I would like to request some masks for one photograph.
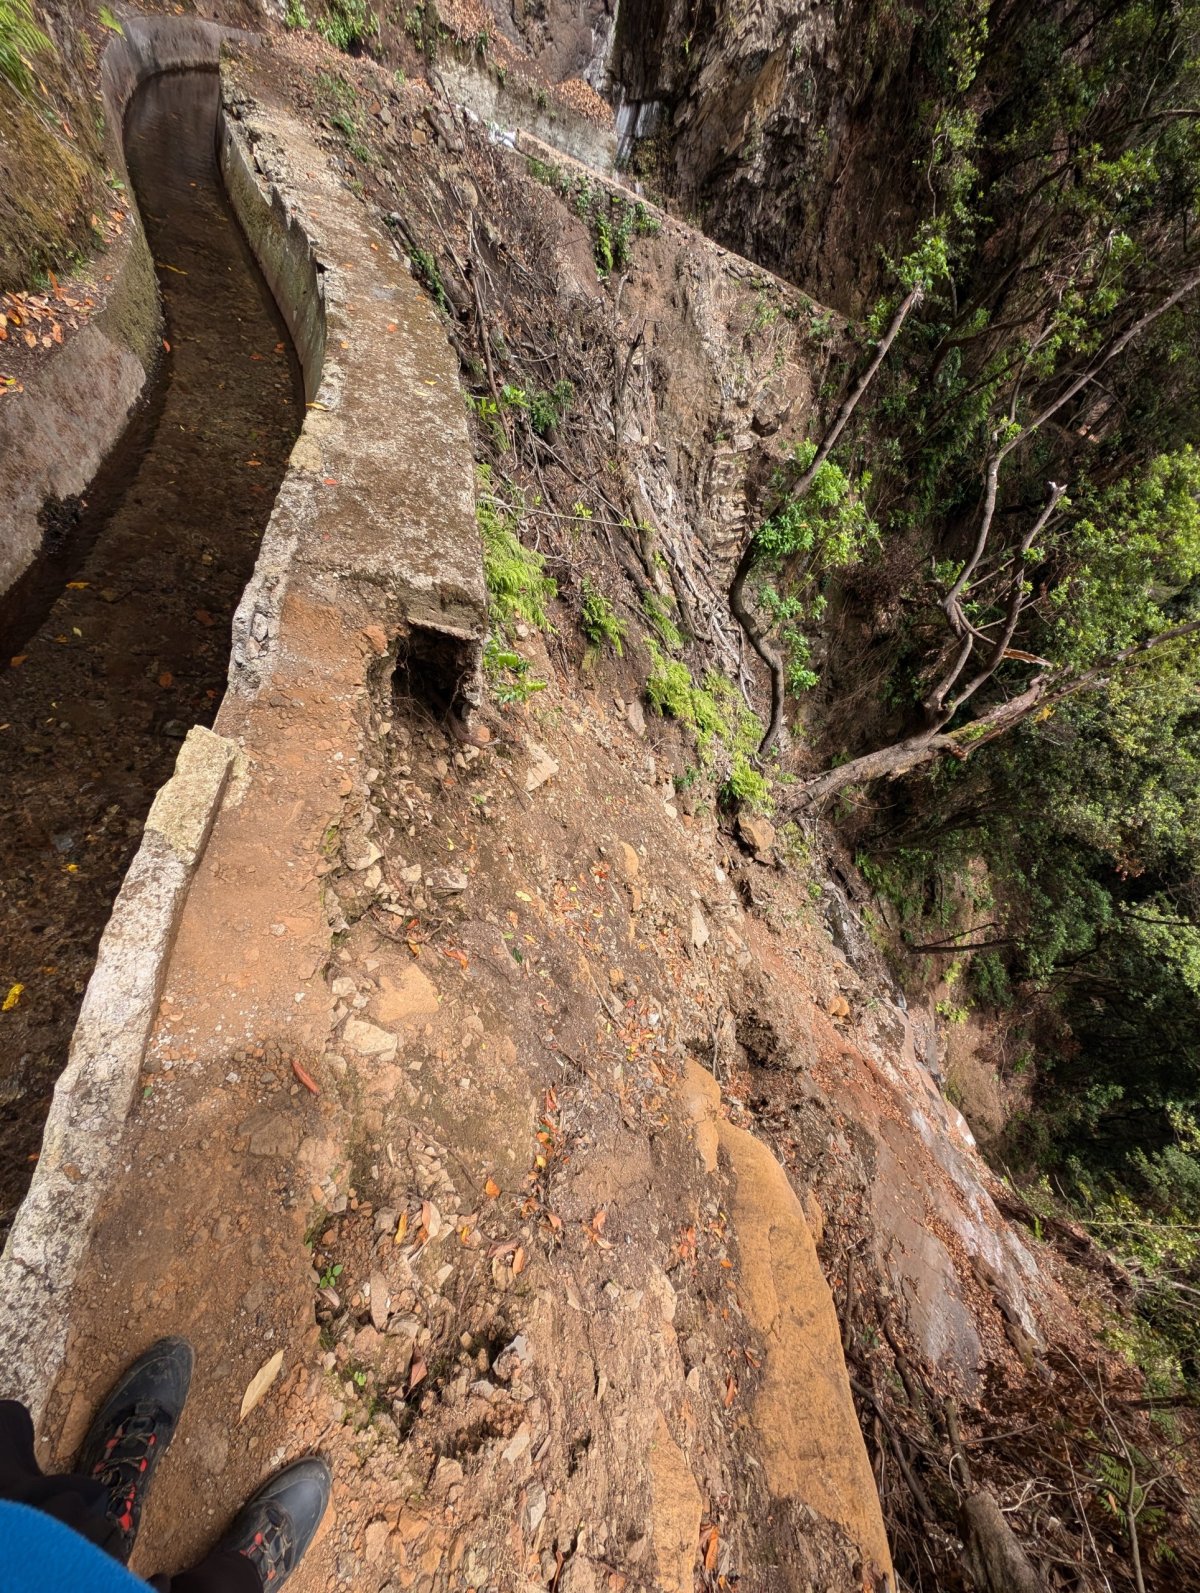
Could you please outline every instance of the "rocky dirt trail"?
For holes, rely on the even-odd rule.
[[[341,748],[365,772],[326,842],[323,883],[335,941],[296,992],[330,1017],[322,1049],[231,1041],[223,1056],[189,1046],[189,992],[168,986],[125,1151],[127,1178],[104,1214],[75,1310],[76,1332],[47,1426],[57,1454],[70,1454],[99,1391],[126,1357],[161,1332],[184,1332],[198,1348],[195,1390],[138,1550],[140,1565],[185,1562],[268,1467],[308,1446],[335,1464],[335,1510],[298,1588],[690,1588],[695,1576],[765,1587],[861,1588],[889,1564],[874,1483],[841,1364],[838,1322],[817,1261],[821,1208],[751,1132],[754,1081],[790,1084],[806,1144],[839,1233],[848,1219],[873,1231],[881,1254],[905,1255],[915,1226],[886,1222],[904,1187],[947,1232],[947,1248],[906,1263],[935,1338],[970,1275],[947,1258],[980,1233],[1001,1230],[969,1153],[940,1153],[952,1169],[936,1188],[911,1098],[920,1070],[897,1051],[870,1059],[872,1024],[834,1017],[867,989],[831,944],[798,879],[741,850],[706,817],[683,814],[620,700],[558,680],[531,709],[498,716],[489,746],[462,747],[394,684],[381,659],[374,692],[347,710]],[[861,1166],[894,1130],[900,1166],[884,1197],[863,1186]],[[255,1371],[282,1350],[280,1377],[242,1425],[238,1407]],[[854,1059],[871,1102],[851,1116],[844,1069]],[[211,978],[237,981],[213,938]]]

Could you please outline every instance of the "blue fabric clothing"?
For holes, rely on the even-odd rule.
[[[148,1593],[149,1585],[125,1569],[118,1561],[68,1527],[39,1510],[0,1499],[0,1593]]]

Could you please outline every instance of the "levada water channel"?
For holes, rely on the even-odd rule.
[[[285,327],[228,203],[215,159],[218,75],[189,71],[154,77],[135,94],[124,126],[128,166],[160,282],[165,316],[163,362],[123,441],[95,481],[79,518],[26,576],[6,606],[0,660],[0,1001],[10,998],[0,1017],[0,1241],[31,1178],[54,1085],[62,1068],[103,929],[156,790],[170,774],[182,739],[193,723],[211,724],[224,691],[232,620],[304,414],[299,367]]]

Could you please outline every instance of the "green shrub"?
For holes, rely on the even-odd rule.
[[[431,252],[418,248],[412,251],[411,259],[419,277],[444,313],[451,314],[451,308],[440,273],[436,258]]]
[[[651,657],[651,669],[646,684],[646,695],[653,708],[661,715],[671,717],[694,729],[696,722],[693,704],[693,683],[690,671],[681,661],[665,659],[657,643],[647,637],[646,645]]]
[[[735,752],[729,773],[721,787],[721,797],[728,805],[745,805],[763,812],[769,812],[773,806],[770,782],[764,774],[752,766],[745,752]]]

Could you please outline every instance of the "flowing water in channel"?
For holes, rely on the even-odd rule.
[[[233,613],[246,582],[304,411],[299,369],[287,332],[227,202],[215,160],[216,73],[177,73],[152,79],[136,94],[125,125],[126,158],[164,296],[166,353],[152,394],[93,489],[79,523],[23,583],[0,638],[0,995],[9,1008],[0,1013],[0,1240],[29,1182],[47,1113],[103,929],[155,792],[171,772],[182,739],[193,723],[211,724],[224,691]]]

